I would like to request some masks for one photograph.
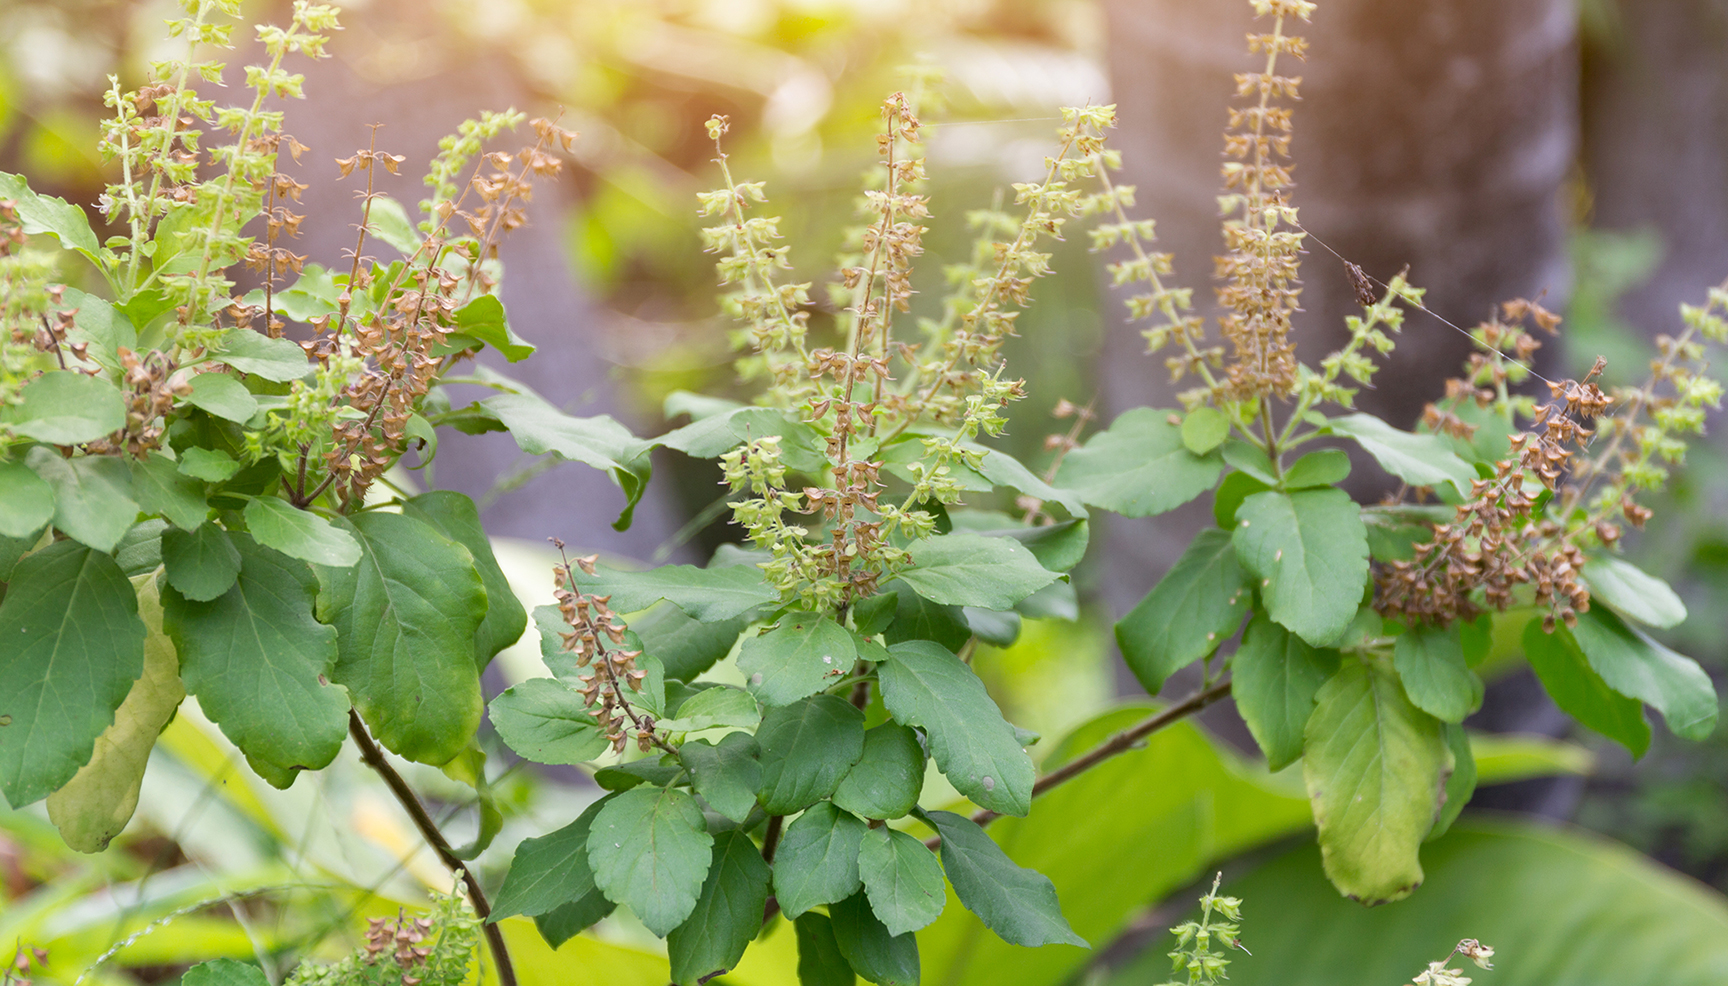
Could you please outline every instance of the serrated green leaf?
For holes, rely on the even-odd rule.
[[[235,583],[241,569],[242,557],[224,530],[212,524],[205,524],[190,532],[171,528],[163,531],[161,552],[168,582],[184,598],[197,602],[208,602],[225,594]]]
[[[1593,608],[1578,615],[1578,624],[1570,630],[1581,651],[1605,683],[1620,694],[1645,702],[1661,712],[1670,730],[1682,738],[1700,742],[1714,730],[1718,714],[1718,699],[1709,675],[1693,660],[1669,650],[1603,608]]]
[[[1325,872],[1341,893],[1371,905],[1405,898],[1424,880],[1417,850],[1435,821],[1446,776],[1452,766],[1442,723],[1411,705],[1395,677],[1378,668],[1350,660],[1316,694],[1316,708],[1307,725],[1303,772],[1317,825]]]
[[[277,787],[289,787],[297,771],[321,769],[333,759],[347,737],[349,701],[343,690],[328,683],[336,660],[336,631],[313,618],[316,579],[308,566],[261,545],[243,533],[227,535],[242,559],[237,582],[215,600],[200,603],[181,596],[171,585],[163,592],[164,624],[180,655],[181,675],[188,692],[197,697],[202,710],[245,755],[260,775]]]
[[[458,331],[493,347],[511,363],[520,362],[535,352],[535,348],[519,337],[509,327],[502,302],[494,295],[481,295],[456,311]]]
[[[749,692],[766,706],[787,705],[820,691],[836,678],[849,672],[856,660],[856,649],[851,634],[827,615],[793,611],[781,617],[777,626],[765,633],[747,635],[742,642],[737,660],[738,670],[746,675]]]
[[[855,986],[856,976],[839,949],[830,919],[824,914],[810,913],[796,918],[794,925],[798,949],[798,962],[797,971],[799,986]]]
[[[857,893],[861,886],[858,865],[859,848],[867,826],[862,820],[828,802],[818,802],[800,815],[787,826],[775,856],[774,885],[776,898],[787,917],[797,918],[816,906],[835,903]]]
[[[105,456],[81,456],[67,460],[43,445],[31,449],[26,458],[28,466],[54,489],[56,507],[54,527],[73,539],[99,551],[110,553],[136,521],[139,506],[133,496],[128,469],[121,458]]]
[[[1084,446],[1071,452],[1064,458],[1056,484],[1076,491],[1087,504],[1131,517],[1143,517],[1162,513],[1198,497],[1216,484],[1224,463],[1215,452],[1197,456],[1184,444],[1180,427],[1169,422],[1175,411],[1138,407],[1122,414],[1104,431],[1093,436]]]
[[[890,721],[866,731],[863,756],[849,771],[832,796],[836,805],[858,815],[872,819],[892,819],[904,816],[916,806],[925,778],[925,754],[914,730]]]
[[[494,902],[492,921],[518,914],[537,916],[572,907],[577,913],[568,912],[561,918],[587,927],[609,914],[615,906],[597,888],[589,861],[587,842],[594,819],[611,798],[607,797],[594,802],[569,824],[547,835],[525,839],[517,847],[510,868]]]
[[[209,508],[202,484],[195,478],[184,474],[177,463],[159,452],[150,452],[146,458],[131,460],[131,488],[144,512],[161,515],[184,532],[199,528],[209,516]]]
[[[1157,694],[1171,674],[1212,653],[1222,642],[1233,635],[1250,607],[1252,596],[1247,574],[1237,560],[1230,532],[1214,529],[1201,530],[1181,557],[1152,590],[1115,627],[1116,640],[1128,666],[1149,694]]]
[[[617,612],[628,613],[646,609],[662,599],[669,601],[691,617],[703,623],[730,621],[761,605],[779,599],[778,592],[764,581],[761,570],[746,565],[703,569],[685,565],[661,567],[641,572],[625,572],[601,567],[593,577],[579,571],[574,576],[581,592],[611,596],[610,607]]]
[[[1593,669],[1570,632],[1562,624],[1552,634],[1544,633],[1540,618],[1530,620],[1522,634],[1525,655],[1531,667],[1556,705],[1580,723],[1624,746],[1637,758],[1643,755],[1650,743],[1650,728],[1643,715],[1642,702],[1616,693]]]
[[[689,682],[726,656],[748,625],[748,621],[742,618],[706,623],[692,618],[675,605],[664,605],[651,610],[648,616],[634,620],[630,626],[639,636],[647,653],[661,660],[667,679]]]
[[[351,534],[310,511],[297,509],[282,499],[267,496],[253,499],[246,504],[243,514],[248,530],[259,543],[292,557],[320,566],[347,568],[360,562],[362,555],[360,545]]]
[[[608,472],[626,495],[627,503],[614,527],[619,530],[628,529],[635,505],[639,502],[651,475],[648,452],[652,444],[638,440],[622,425],[608,415],[577,419],[530,394],[501,394],[481,401],[478,406],[502,423],[522,450],[531,455],[551,453]]]
[[[153,577],[141,576],[134,583],[138,596],[139,616],[146,626],[143,672],[115,713],[114,722],[96,739],[90,760],[62,787],[47,797],[48,814],[68,845],[82,853],[100,853],[125,827],[135,811],[149,754],[162,730],[186,695],[178,674],[179,662],[173,646],[163,632],[161,606]]]
[[[1433,434],[1418,434],[1401,431],[1372,415],[1358,413],[1331,419],[1325,428],[1325,432],[1350,438],[1376,459],[1382,468],[1413,486],[1436,486],[1451,482],[1461,495],[1468,495],[1477,477],[1474,468],[1455,454],[1443,439]]]
[[[628,906],[654,934],[664,937],[684,922],[694,910],[710,866],[713,839],[704,829],[704,818],[693,797],[679,790],[645,786],[630,789],[607,802],[594,819],[587,843],[595,883],[609,900]]]
[[[1233,470],[1224,477],[1214,497],[1213,514],[1220,529],[1233,530],[1236,526],[1235,514],[1248,496],[1271,489],[1270,485],[1244,472]]]
[[[928,538],[910,545],[913,567],[899,573],[899,579],[925,599],[939,604],[1005,610],[1055,580],[1058,576],[1040,566],[1030,551],[1013,539],[959,533]]]
[[[913,934],[891,935],[881,921],[876,918],[864,894],[860,892],[830,906],[830,917],[837,945],[848,963],[859,976],[879,986],[919,986],[920,968],[917,939]]]
[[[495,655],[521,638],[527,626],[527,614],[497,561],[490,542],[481,524],[477,507],[466,495],[452,491],[433,491],[409,499],[402,504],[404,513],[426,522],[442,534],[468,548],[487,594],[487,611],[474,640],[476,664],[483,671]]]
[[[1481,706],[1484,690],[1482,680],[1467,666],[1459,625],[1444,629],[1418,624],[1398,636],[1395,647],[1395,667],[1411,702],[1424,711],[1447,723],[1458,723]]]
[[[771,815],[791,814],[830,796],[846,773],[862,757],[864,736],[863,713],[844,700],[832,695],[820,694],[790,705],[767,709],[756,737],[761,745],[762,783],[760,799],[764,809]]]
[[[206,372],[194,376],[191,381],[191,393],[181,400],[220,418],[245,425],[257,412],[259,407],[257,399],[236,377],[226,373]]]
[[[1202,405],[1189,412],[1182,420],[1180,432],[1184,444],[1194,455],[1203,456],[1219,446],[1228,437],[1231,425],[1228,417],[1213,407]]]
[[[1029,810],[1034,771],[1030,760],[975,673],[947,649],[928,641],[911,641],[890,647],[890,659],[878,667],[883,702],[897,723],[922,728],[929,737],[932,756],[954,787],[977,804],[1006,815],[1024,816]]]
[[[761,716],[756,700],[743,690],[725,686],[717,686],[703,689],[685,701],[676,709],[674,718],[661,719],[657,725],[664,732],[691,732],[718,727],[735,727],[753,730],[760,724]]]
[[[183,475],[210,483],[224,483],[240,472],[242,465],[221,449],[187,448],[181,455],[177,467]]]
[[[369,512],[342,521],[364,550],[360,564],[346,568],[319,567],[319,618],[337,629],[339,658],[331,679],[348,688],[357,707],[381,743],[408,759],[435,764],[447,761],[463,749],[479,724],[483,707],[479,679],[473,658],[473,639],[488,607],[485,589],[468,550],[417,519],[401,514]]]
[[[1680,598],[1666,582],[1647,573],[1623,559],[1606,555],[1589,559],[1582,572],[1593,599],[1605,603],[1627,618],[1658,628],[1667,629],[1680,625],[1687,617],[1686,607]]]
[[[73,345],[84,344],[88,353],[104,370],[113,371],[122,370],[119,354],[121,348],[132,350],[138,349],[136,329],[124,314],[103,298],[68,286],[62,297],[63,304],[76,310],[75,320],[66,337],[67,343]]]
[[[754,842],[742,831],[732,830],[715,835],[710,868],[695,907],[689,918],[666,938],[673,982],[679,986],[694,986],[712,974],[734,968],[762,926],[771,872]]]
[[[1351,469],[1348,455],[1340,449],[1324,449],[1304,455],[1291,465],[1284,473],[1282,487],[1287,490],[1293,490],[1333,485],[1347,478]]]
[[[208,356],[211,360],[227,365],[241,372],[274,382],[285,383],[302,378],[312,370],[304,350],[293,340],[285,338],[271,338],[251,329],[237,326],[225,331],[217,344],[217,350]]]
[[[0,537],[20,539],[32,539],[53,519],[55,512],[55,499],[52,487],[22,462],[0,462]]]
[[[760,747],[754,737],[744,732],[732,732],[723,737],[717,746],[702,740],[687,741],[679,748],[679,759],[689,773],[695,791],[719,813],[736,822],[744,822],[757,804],[757,792],[761,785]]]
[[[1333,643],[1355,618],[1369,572],[1366,534],[1358,509],[1346,492],[1336,489],[1317,489],[1289,493],[1270,491],[1250,495],[1238,510],[1233,538],[1239,561],[1258,581],[1259,593],[1270,617],[1316,647]]]
[[[874,913],[891,935],[905,934],[925,927],[939,916],[946,899],[943,875],[935,855],[921,841],[906,833],[885,827],[865,831],[859,850],[859,874]]]
[[[488,706],[489,718],[505,743],[523,758],[536,763],[574,765],[588,762],[603,753],[609,745],[606,735],[579,694],[562,682],[546,678],[534,678],[514,686],[493,699]]]
[[[167,521],[158,518],[142,521],[131,528],[111,553],[129,579],[156,570],[161,564],[161,536],[170,526]]]
[[[1478,782],[1478,772],[1471,741],[1461,725],[1448,722],[1445,727],[1445,738],[1455,765],[1445,782],[1441,807],[1433,826],[1424,841],[1432,841],[1441,837],[1448,831],[1472,796]]]
[[[1063,916],[1054,886],[1048,877],[1015,864],[979,826],[966,817],[946,811],[934,811],[923,814],[939,835],[943,868],[960,901],[1002,939],[1014,945],[1033,947],[1049,944],[1066,944],[1088,947],[1087,942],[1075,934]]]
[[[1336,650],[1312,647],[1262,614],[1257,614],[1246,629],[1242,643],[1231,661],[1232,694],[1239,712],[1267,759],[1268,770],[1281,770],[1302,756],[1305,728],[1313,712],[1317,691],[1339,669],[1340,655]]]
[[[14,213],[25,234],[52,234],[65,249],[77,251],[106,273],[100,260],[101,250],[99,242],[83,209],[58,197],[39,194],[31,189],[23,176],[0,172],[0,198],[11,199]]]
[[[130,583],[112,558],[71,541],[59,541],[19,561],[0,607],[0,639],[8,642],[0,652],[0,680],[9,683],[0,693],[0,791],[14,809],[34,802],[63,786],[90,760],[96,739],[106,730],[143,670],[146,628],[138,616],[138,600]]]

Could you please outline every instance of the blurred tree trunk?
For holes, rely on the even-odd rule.
[[[1575,157],[1577,92],[1576,15],[1572,0],[1324,0],[1310,23],[1285,26],[1311,41],[1307,63],[1280,62],[1282,72],[1304,77],[1295,115],[1293,198],[1307,230],[1383,282],[1408,265],[1413,283],[1428,289],[1428,307],[1467,328],[1486,317],[1499,300],[1547,293],[1546,304],[1560,308],[1568,287],[1560,190]],[[1253,19],[1247,0],[1106,0],[1112,80],[1122,128],[1113,138],[1126,154],[1125,180],[1139,186],[1137,214],[1157,218],[1160,250],[1173,252],[1178,283],[1193,288],[1199,313],[1214,316],[1212,257],[1222,251],[1216,209],[1223,130],[1235,72],[1255,69],[1243,41]],[[1408,319],[1398,348],[1359,404],[1401,426],[1410,426],[1468,352],[1468,339],[1419,312]],[[1107,543],[1107,590],[1118,613],[1130,605],[1169,567],[1208,512],[1197,507],[1152,521],[1121,522]],[[1303,272],[1300,352],[1310,363],[1342,343],[1344,316],[1359,311],[1340,260],[1311,240]],[[1118,319],[1105,346],[1101,403],[1111,415],[1138,404],[1175,405],[1160,357],[1146,357],[1138,331]]]

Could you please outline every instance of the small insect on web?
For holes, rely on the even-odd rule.
[[[1378,299],[1372,283],[1360,266],[1348,261],[1343,261],[1358,303],[1365,307],[1372,306]]]

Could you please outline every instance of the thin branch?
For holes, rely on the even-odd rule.
[[[782,831],[785,816],[775,815],[770,817],[764,837],[762,855],[765,862],[772,863]]]
[[[349,731],[360,751],[363,761],[383,778],[392,793],[410,817],[426,842],[432,847],[445,867],[462,880],[476,915],[480,920],[502,986],[517,986],[516,974],[499,925],[490,921],[491,907],[477,879],[464,862],[455,856],[448,842],[408,784],[387,760],[367,730],[357,711],[350,710]]]

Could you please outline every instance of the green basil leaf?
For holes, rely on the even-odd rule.
[[[1260,596],[1270,617],[1316,647],[1332,644],[1354,619],[1368,578],[1367,536],[1358,509],[1346,492],[1335,488],[1286,493],[1271,491],[1250,495],[1239,509],[1233,539],[1239,560],[1259,581]]]
[[[170,528],[163,532],[161,552],[168,582],[182,597],[195,602],[208,602],[222,596],[235,584],[242,566],[242,557],[225,530],[212,524],[203,524],[191,532]]]
[[[25,463],[53,488],[56,505],[54,527],[69,537],[101,552],[112,552],[137,519],[138,505],[134,498],[129,470],[121,458],[108,456],[82,456],[66,459],[43,445],[29,450]]]
[[[53,488],[22,462],[0,462],[0,537],[19,539],[33,539],[55,516],[55,500]]]
[[[898,578],[925,599],[939,604],[1006,610],[1059,577],[1040,566],[1032,553],[1015,540],[962,533],[931,537],[910,545],[913,567],[900,573]]]
[[[694,790],[723,816],[742,824],[757,805],[757,792],[761,785],[760,747],[756,739],[746,732],[732,732],[723,737],[716,746],[700,739],[685,742],[679,749],[679,759],[689,773]]]
[[[797,918],[794,923],[798,952],[797,971],[799,986],[855,986],[857,977],[839,949],[830,919],[825,915],[817,913],[806,913]]]
[[[595,816],[587,842],[589,862],[597,885],[609,900],[628,906],[655,935],[665,937],[686,920],[694,910],[710,868],[713,839],[704,829],[704,818],[693,797],[680,790],[643,785],[624,792],[609,800]]]
[[[208,357],[247,374],[278,383],[284,383],[299,379],[311,372],[311,366],[304,351],[298,343],[286,338],[271,338],[251,329],[236,326],[225,331],[217,344],[217,350]]]
[[[1714,731],[1719,710],[1717,696],[1709,675],[1694,661],[1663,646],[1602,608],[1594,608],[1580,614],[1572,635],[1591,666],[1608,686],[1621,694],[1645,702],[1661,712],[1670,730],[1683,738],[1700,742]]]
[[[710,866],[694,910],[686,921],[666,937],[673,982],[679,986],[694,986],[714,973],[733,969],[762,927],[771,871],[754,842],[744,832],[733,830],[715,835]]]
[[[489,718],[505,744],[525,759],[538,763],[572,765],[585,763],[599,756],[610,746],[606,734],[592,715],[587,702],[570,686],[554,679],[534,678],[512,687],[493,699],[488,706]]]
[[[192,531],[202,526],[210,514],[202,483],[194,477],[184,474],[177,463],[159,452],[151,452],[146,458],[131,460],[131,484],[140,506],[146,513],[159,514],[183,531]]]
[[[873,911],[891,935],[905,934],[925,927],[938,917],[946,901],[944,878],[936,857],[920,840],[906,833],[885,827],[865,831],[859,851],[859,873]]]
[[[756,736],[761,746],[762,784],[760,799],[764,809],[773,816],[794,813],[830,796],[846,773],[862,757],[864,740],[863,713],[841,698],[822,693],[790,705],[768,708]]]
[[[1003,940],[1018,946],[1035,947],[1048,944],[1065,944],[1089,947],[1086,941],[1074,933],[1061,911],[1055,888],[1048,876],[1016,865],[978,825],[962,815],[934,810],[923,815],[941,837],[942,866],[960,901]]]
[[[860,892],[830,906],[830,917],[837,945],[848,963],[859,976],[879,986],[919,986],[920,966],[916,936],[912,934],[892,935],[874,913],[864,894]]]
[[[262,544],[295,558],[317,565],[338,568],[349,568],[360,562],[363,551],[354,536],[311,511],[300,510],[275,496],[257,497],[248,502],[243,513],[249,533]]]
[[[703,569],[687,565],[661,567],[640,572],[625,572],[601,567],[591,576],[577,570],[575,577],[579,589],[585,593],[611,596],[610,606],[615,612],[628,613],[644,610],[663,599],[672,603],[691,617],[703,623],[730,621],[764,604],[779,599],[778,591],[765,582],[762,571],[752,566],[735,566]]]
[[[1088,504],[1133,518],[1163,513],[1191,500],[1215,486],[1224,464],[1216,452],[1196,456],[1184,443],[1180,427],[1169,422],[1176,412],[1150,408],[1137,408],[1123,413],[1104,431],[1093,436],[1085,445],[1065,456],[1056,483],[1075,491]]]
[[[452,491],[433,491],[409,499],[403,503],[403,512],[427,523],[444,535],[469,550],[487,594],[487,612],[474,638],[476,664],[482,671],[497,653],[518,641],[526,630],[527,615],[498,562],[482,525],[476,505],[466,495]]]
[[[921,728],[928,734],[933,757],[954,787],[977,804],[1006,815],[1023,816],[1029,811],[1034,770],[1012,727],[1004,719],[975,673],[950,651],[929,641],[911,641],[889,647],[889,659],[878,667],[883,702],[897,723]]]
[[[1373,415],[1358,413],[1331,419],[1324,430],[1329,433],[1351,438],[1373,457],[1386,471],[1412,485],[1432,487],[1451,483],[1461,495],[1468,495],[1477,477],[1474,469],[1454,453],[1446,441],[1436,435],[1400,431]]]
[[[1643,755],[1650,743],[1650,728],[1643,715],[1642,702],[1616,693],[1592,668],[1569,630],[1561,625],[1551,634],[1543,632],[1541,618],[1535,618],[1526,625],[1522,637],[1526,658],[1547,692],[1560,708],[1580,723],[1626,747],[1637,758]]]
[[[1658,628],[1667,629],[1680,625],[1687,617],[1686,607],[1674,590],[1664,581],[1641,570],[1629,562],[1619,558],[1605,555],[1589,559],[1582,572],[1593,599],[1606,604],[1627,618]]]
[[[1171,569],[1141,602],[1115,626],[1116,639],[1127,665],[1149,694],[1157,694],[1171,674],[1212,653],[1222,642],[1233,635],[1250,607],[1252,596],[1247,574],[1238,561],[1230,532],[1216,529],[1202,530]]]
[[[609,800],[610,796],[592,803],[571,823],[547,835],[525,839],[518,845],[504,883],[495,899],[491,921],[519,914],[539,916],[573,905],[580,909],[584,918],[582,927],[590,926],[611,912],[615,906],[600,893],[589,865],[587,842],[594,819]],[[566,914],[565,920],[574,920],[578,915]]]
[[[1241,645],[1231,661],[1233,697],[1238,710],[1267,759],[1268,770],[1280,771],[1302,756],[1306,726],[1313,713],[1317,691],[1339,670],[1340,656],[1336,650],[1312,647],[1262,614],[1257,614],[1249,624]]]
[[[774,884],[776,898],[787,917],[797,918],[819,905],[836,903],[858,892],[861,886],[858,862],[859,848],[867,828],[864,822],[828,802],[818,802],[800,815],[787,826],[775,855]]]
[[[834,804],[853,813],[871,819],[892,819],[902,817],[913,809],[921,792],[925,775],[925,754],[914,730],[890,721],[866,731],[863,755],[842,780],[833,795]]]
[[[1398,636],[1395,647],[1395,666],[1408,697],[1417,707],[1443,721],[1456,724],[1481,707],[1484,691],[1482,680],[1467,665],[1459,624],[1443,629],[1418,624]]]
[[[767,706],[787,705],[820,691],[834,679],[850,672],[856,660],[856,648],[851,634],[827,615],[793,611],[781,617],[777,625],[765,633],[747,635],[742,642],[737,660],[738,670],[746,676],[748,689],[753,696]]]

